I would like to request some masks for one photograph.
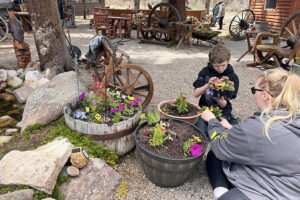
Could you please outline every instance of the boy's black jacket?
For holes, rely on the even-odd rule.
[[[234,82],[235,91],[224,91],[224,95],[227,99],[227,104],[224,108],[220,108],[223,110],[223,114],[221,114],[225,117],[230,117],[232,109],[232,106],[229,100],[232,99],[236,98],[239,87],[239,79],[238,77],[234,72],[233,68],[229,63],[226,69],[223,73],[218,73],[209,62],[208,66],[204,67],[199,73],[198,75],[198,79],[194,81],[193,85],[195,89],[203,86],[208,83],[210,78],[213,77],[221,78],[224,76],[228,76],[230,81]],[[213,89],[210,88],[202,95],[199,101],[199,106],[218,106],[216,101],[213,98]]]

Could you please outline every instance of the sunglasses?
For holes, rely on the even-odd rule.
[[[261,89],[258,89],[254,87],[251,87],[251,91],[253,95],[257,92],[255,91],[264,91],[266,90]],[[273,95],[267,91],[266,92],[272,97],[273,97]]]

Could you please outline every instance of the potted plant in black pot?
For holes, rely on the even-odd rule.
[[[160,115],[159,112],[152,112],[150,111],[146,114],[141,114],[141,119],[144,120],[137,128],[134,134],[137,150],[137,154],[145,174],[151,182],[162,187],[175,187],[184,184],[191,176],[207,148],[207,139],[204,134],[202,134],[198,128],[192,124],[178,119],[160,119]]]

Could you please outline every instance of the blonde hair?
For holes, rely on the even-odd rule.
[[[262,112],[261,116],[261,120],[263,121],[262,117],[265,113],[269,117],[269,110],[275,110],[275,116],[269,118],[265,124],[265,128],[264,130],[267,138],[271,141],[268,131],[270,126],[272,122],[277,121],[289,119],[290,124],[295,118],[298,111],[298,94],[300,90],[300,77],[293,73],[287,71],[281,70],[273,70],[268,73],[259,76],[260,81],[259,86],[263,89],[270,92],[272,94],[273,98],[271,103],[271,107],[267,108]],[[286,115],[276,115],[276,112],[280,109],[285,109],[289,113]]]

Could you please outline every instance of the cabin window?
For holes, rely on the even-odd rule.
[[[276,8],[277,0],[265,0],[265,10],[275,10]]]

